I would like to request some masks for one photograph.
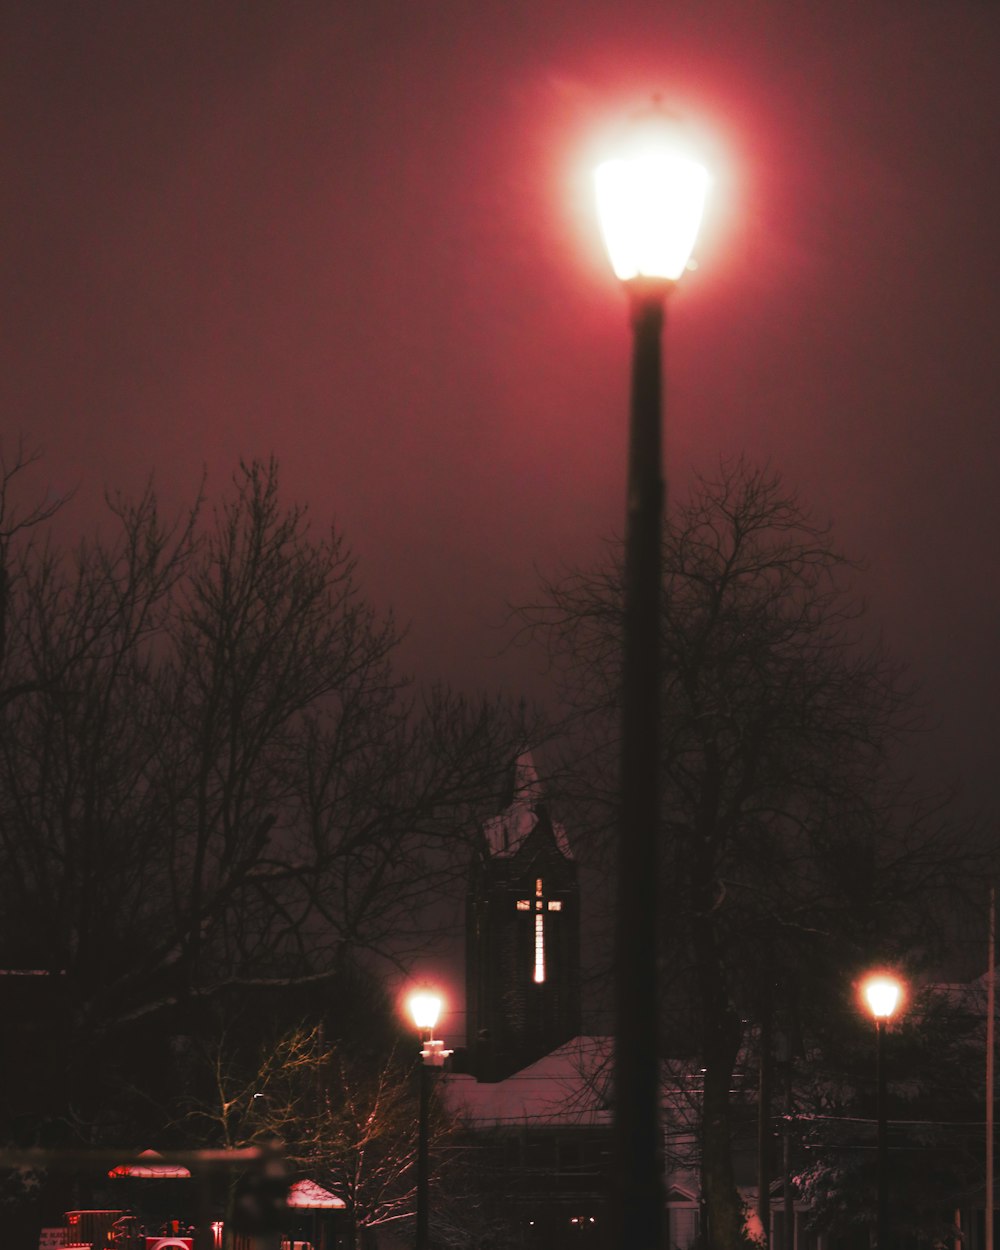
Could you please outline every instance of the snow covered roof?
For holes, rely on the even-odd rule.
[[[513,763],[512,773],[511,802],[502,812],[484,823],[483,830],[488,852],[492,858],[511,857],[518,851],[544,815],[550,826],[559,851],[567,859],[573,859],[563,825],[550,821],[545,811],[544,794],[530,751],[524,750]]]
[[[131,1177],[136,1178],[155,1178],[174,1179],[189,1178],[191,1174],[189,1169],[182,1166],[163,1163],[161,1155],[154,1150],[148,1149],[141,1152],[139,1159],[145,1161],[119,1165],[109,1171],[109,1178]]]
[[[610,1093],[612,1087],[614,1040],[612,1036],[578,1035],[535,1062],[500,1082],[479,1082],[470,1074],[444,1073],[440,1089],[448,1110],[476,1129],[507,1127],[600,1127],[612,1125]],[[674,1144],[691,1138],[701,1094],[701,1068],[688,1060],[665,1060],[661,1068],[661,1095],[664,1120]]]
[[[537,1061],[500,1082],[479,1084],[471,1075],[446,1073],[442,1082],[442,1094],[451,1112],[464,1118],[477,1128],[526,1124],[578,1126],[611,1125],[611,1114],[603,1094],[610,1078],[611,1038],[598,1036],[578,1036]]]
[[[346,1209],[346,1203],[341,1199],[312,1180],[306,1179],[300,1179],[291,1185],[287,1202],[288,1207],[303,1209]]]

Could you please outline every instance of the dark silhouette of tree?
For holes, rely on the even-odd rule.
[[[8,626],[12,581],[16,573],[11,566],[18,542],[33,547],[33,531],[52,518],[62,505],[63,499],[48,499],[25,506],[19,502],[18,490],[22,477],[39,459],[39,453],[27,450],[23,440],[19,440],[12,455],[7,455],[0,445],[0,672],[7,653]],[[14,683],[6,685],[0,684],[0,705],[33,688],[30,684],[26,687]]]
[[[233,1148],[279,1143],[293,1180],[301,1176],[319,1183],[345,1202],[355,1245],[362,1245],[369,1231],[413,1222],[415,1214],[418,1122],[417,1047],[412,1044],[379,1045],[381,1031],[376,1023],[372,1039],[329,1040],[324,1024],[301,1024],[262,1044],[254,1056],[227,1031],[201,1053],[210,1074],[206,1095],[188,1110],[182,1124],[197,1142]],[[457,1132],[437,1098],[429,1103],[429,1137],[433,1206],[440,1210],[446,1205],[441,1182],[456,1154],[447,1148]],[[233,1177],[233,1191],[239,1186],[240,1176]]]
[[[314,535],[305,508],[281,504],[275,463],[242,464],[227,495],[210,511],[202,499],[179,521],[164,521],[151,488],[134,503],[112,496],[106,534],[65,551],[35,541],[38,529],[8,524],[3,544],[6,629],[0,666],[0,867],[0,949],[5,966],[48,971],[44,992],[34,985],[7,1043],[9,1072],[33,1056],[32,1073],[8,1104],[16,1137],[34,1137],[44,1125],[77,1119],[80,1132],[112,1131],[127,1091],[151,1101],[175,1060],[175,1038],[196,1032],[209,1004],[241,990],[328,985],[360,962],[381,959],[402,966],[434,938],[434,907],[465,857],[463,838],[490,805],[525,726],[501,701],[463,699],[441,686],[419,693],[392,667],[400,633],[391,616],[379,616],[360,592],[356,561],[340,534]]]
[[[917,1244],[946,1243],[961,1235],[956,1225],[956,1209],[981,1207],[984,1180],[986,987],[982,980],[964,984],[930,984],[912,994],[884,1036],[887,1097],[887,1183],[892,1234]],[[829,1013],[824,1037],[816,1039],[807,1064],[800,1064],[797,1083],[798,1125],[807,1147],[798,1166],[797,1186],[810,1207],[809,1222],[831,1238],[851,1240],[870,1231],[877,1182],[875,1037],[872,1020],[846,997],[841,1012]]]
[[[765,1000],[793,1019],[795,1034],[809,1027],[803,1011],[822,1012],[823,987],[848,983],[863,962],[905,953],[911,963],[932,955],[941,903],[969,867],[965,849],[935,800],[919,796],[900,773],[901,745],[920,722],[903,673],[882,646],[865,642],[862,607],[850,592],[852,567],[772,472],[737,461],[698,481],[688,501],[674,510],[664,528],[662,826],[665,1029],[670,1048],[695,1050],[704,1069],[700,1163],[708,1245],[733,1248],[744,1239],[744,1217],[733,1170],[734,1110],[730,1093],[738,1057]],[[621,636],[621,552],[615,543],[603,565],[546,582],[538,603],[516,610],[526,636],[545,645],[566,711],[565,801],[574,801],[581,855],[599,863],[610,881],[616,809]]]

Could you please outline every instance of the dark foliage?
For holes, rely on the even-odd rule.
[[[664,529],[662,827],[665,1036],[674,1053],[695,1052],[704,1068],[700,1171],[713,1244],[736,1246],[744,1232],[733,1167],[734,1112],[730,1096],[737,1059],[758,1036],[782,1032],[786,1049],[819,1025],[833,998],[864,964],[898,958],[915,973],[940,954],[947,908],[969,882],[971,850],[939,797],[920,792],[905,774],[903,744],[920,725],[912,690],[884,647],[866,640],[863,607],[851,592],[852,567],[774,474],[739,461],[696,483],[689,500],[673,512]],[[546,583],[539,603],[518,610],[526,633],[546,647],[565,705],[566,761],[563,784],[584,836],[584,854],[613,876],[621,638],[621,552],[612,544],[605,564]]]
[[[441,687],[418,692],[393,667],[401,632],[363,598],[355,559],[340,534],[314,535],[305,508],[281,503],[276,464],[244,464],[214,509],[200,500],[180,521],[164,521],[152,489],[134,503],[114,496],[102,534],[65,551],[42,540],[50,508],[15,510],[13,497],[31,458],[21,454],[0,480],[0,958],[3,968],[37,970],[45,976],[4,978],[3,1071],[18,1074],[5,1091],[2,1133],[23,1144],[147,1142],[172,1117],[189,1078],[191,1049],[223,1007],[233,1017],[297,1020],[379,965],[401,968],[435,939],[436,905],[467,861],[466,838],[496,797],[504,769],[525,732],[522,718],[497,701],[464,699]]]

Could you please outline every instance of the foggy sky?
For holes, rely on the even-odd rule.
[[[588,179],[592,139],[657,93],[699,134],[716,178],[695,272],[686,276],[669,309],[666,460],[672,493],[724,455],[769,460],[868,570],[861,586],[892,649],[912,663],[938,727],[929,748],[945,774],[962,774],[964,803],[992,812],[998,719],[997,394],[1000,7],[989,0],[784,0],[439,0],[241,1],[30,0],[3,4],[0,38],[4,308],[1,435],[8,450],[19,432],[46,454],[37,479],[56,494],[76,490],[62,523],[86,531],[107,486],[137,493],[151,472],[169,507],[190,500],[206,467],[209,493],[221,490],[240,457],[278,455],[287,497],[308,502],[319,525],[335,519],[358,555],[367,592],[411,625],[405,661],[419,676],[534,695],[544,686],[520,654],[500,656],[504,604],[531,596],[538,570],[588,562],[622,525],[628,350],[626,307],[600,249]]]

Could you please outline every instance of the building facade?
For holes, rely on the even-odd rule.
[[[467,1070],[480,1082],[500,1081],[559,1047],[580,1032],[580,926],[578,871],[563,827],[553,821],[529,751],[513,761],[499,814],[484,824],[471,870],[466,915]]]

